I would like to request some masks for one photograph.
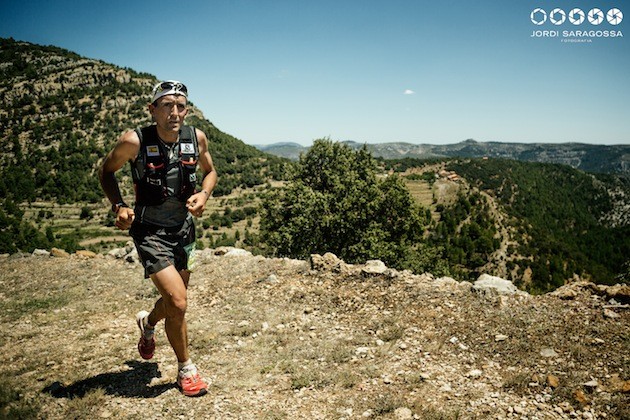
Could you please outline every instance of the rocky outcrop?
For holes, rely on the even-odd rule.
[[[564,285],[549,294],[551,296],[567,300],[571,300],[586,296],[595,295],[603,297],[608,300],[612,300],[618,304],[630,304],[630,285],[626,284],[619,284],[610,286],[604,285],[598,285],[591,282],[579,281]]]
[[[473,291],[482,294],[505,294],[509,295],[514,294],[525,294],[525,292],[521,292],[512,282],[495,276],[491,276],[487,274],[481,274],[472,287]]]

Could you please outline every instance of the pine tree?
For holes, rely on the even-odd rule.
[[[348,262],[360,262],[369,259],[380,259],[390,266],[404,266],[414,242],[422,236],[424,211],[417,206],[400,178],[394,177],[378,180],[376,173],[376,163],[366,148],[356,151],[343,144],[322,139],[314,142],[308,153],[300,158],[295,177],[287,188],[269,196],[263,203],[261,219],[261,237],[278,255],[305,258],[314,253],[331,252]]]

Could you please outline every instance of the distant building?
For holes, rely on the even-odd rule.
[[[459,175],[457,174],[453,171],[447,171],[443,169],[436,174],[436,177],[442,178],[454,182],[458,182],[460,179]]]

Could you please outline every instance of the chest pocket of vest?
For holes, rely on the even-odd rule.
[[[194,192],[197,180],[196,171],[197,164],[197,160],[192,157],[183,157],[180,161],[181,181],[182,179],[180,196],[185,199],[191,196]]]
[[[144,165],[143,184],[143,188],[138,189],[137,193],[139,202],[149,205],[154,205],[162,203],[167,195],[167,189],[165,184],[167,168],[166,164],[163,162],[149,162]]]

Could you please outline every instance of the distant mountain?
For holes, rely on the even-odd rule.
[[[267,145],[254,145],[258,150],[277,156],[285,158],[292,160],[298,160],[300,155],[301,154],[307,152],[309,148],[293,142],[280,142]]]
[[[426,159],[450,157],[491,157],[533,162],[564,164],[588,172],[630,174],[630,145],[597,145],[578,143],[549,144],[545,143],[520,143],[480,142],[470,139],[459,143],[445,145],[415,144],[400,142],[369,144],[365,144],[353,141],[343,141],[349,146],[356,149],[366,146],[373,156],[385,159]],[[268,153],[287,158],[297,160],[300,153],[304,153],[308,148],[295,143],[277,143],[269,145],[256,147]]]

